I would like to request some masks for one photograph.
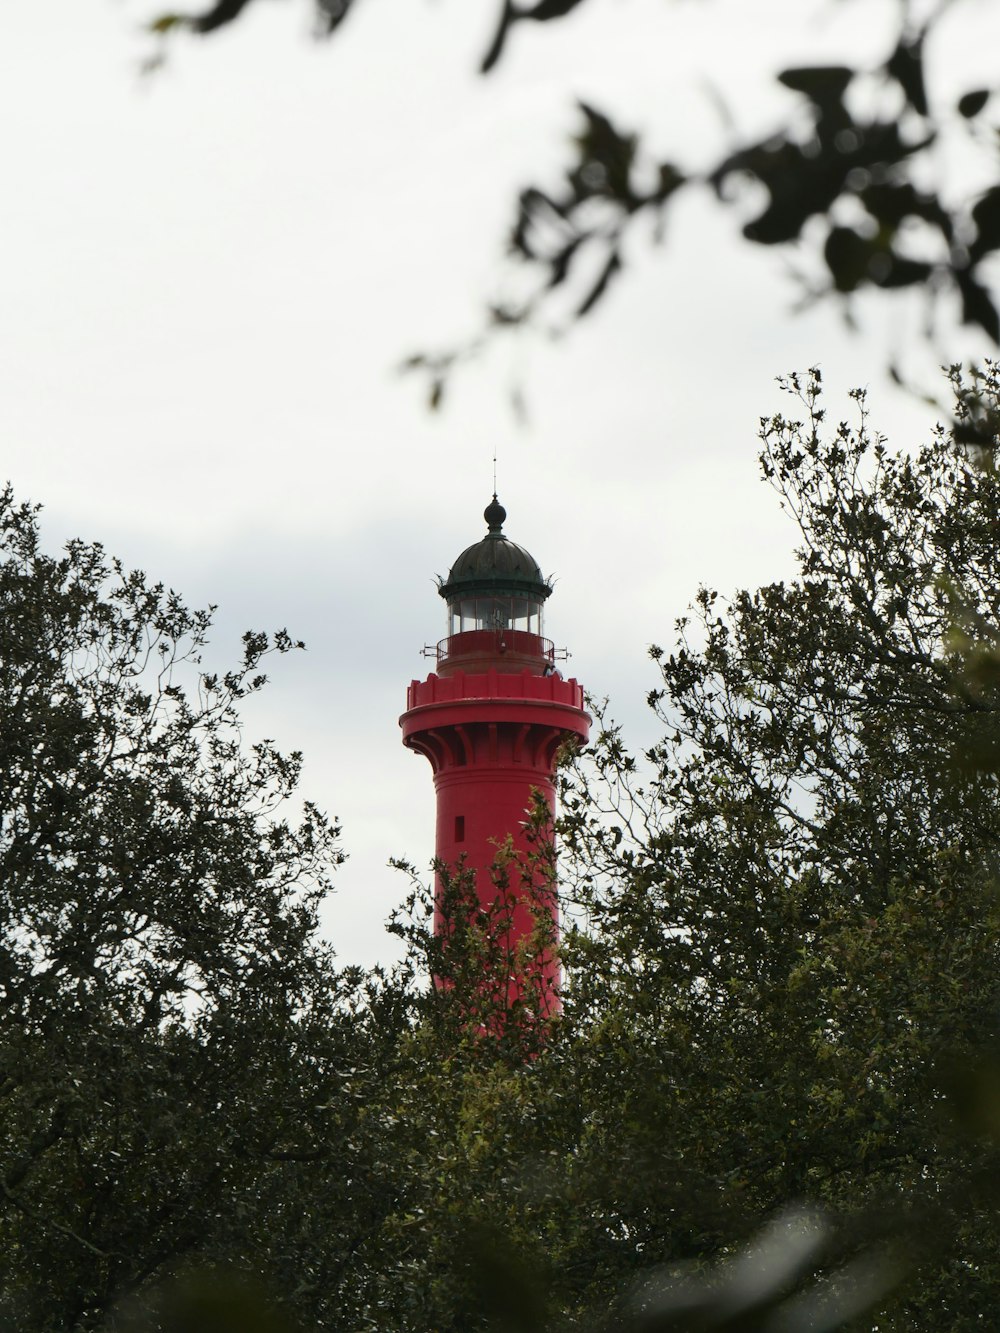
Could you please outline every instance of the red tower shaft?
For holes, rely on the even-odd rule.
[[[489,978],[509,1004],[524,993],[528,967],[544,1013],[558,1009],[559,964],[557,954],[559,911],[552,875],[551,821],[531,823],[538,795],[555,813],[555,771],[560,748],[568,741],[586,743],[590,722],[581,685],[555,672],[552,645],[540,636],[542,603],[551,591],[531,556],[502,535],[505,514],[495,497],[485,514],[489,535],[462,553],[439,590],[449,605],[451,635],[438,646],[438,671],[409,685],[406,711],[400,719],[404,744],[427,758],[432,768],[437,800],[435,855],[447,870],[461,866],[474,877],[476,899],[488,920],[499,893],[505,893],[503,938],[497,941],[507,978]],[[441,907],[442,880],[439,874],[434,925],[437,936],[447,936],[450,926]],[[531,948],[539,936],[540,916],[546,948]]]
[[[460,671],[447,678],[432,673],[425,681],[412,681],[407,693],[407,710],[401,720],[404,743],[431,761],[437,800],[435,856],[444,866],[457,866],[461,861],[474,872],[477,899],[488,910],[498,890],[491,869],[508,837],[513,855],[510,863],[511,922],[506,951],[512,962],[508,1001],[522,993],[516,965],[518,946],[538,931],[537,913],[548,913],[548,937],[553,947],[559,936],[558,904],[551,884],[546,881],[546,850],[529,842],[527,828],[538,793],[555,814],[554,777],[558,750],[571,737],[586,742],[590,719],[584,710],[582,686],[555,675],[507,674],[490,667],[485,673],[469,674]],[[559,964],[553,949],[541,952],[534,965],[551,1013],[558,992]],[[441,935],[446,929],[439,902],[435,914],[435,933]],[[551,830],[537,830],[543,838],[551,838]]]

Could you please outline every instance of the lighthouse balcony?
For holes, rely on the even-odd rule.
[[[412,680],[407,690],[406,713],[403,717],[404,737],[432,726],[466,724],[475,720],[549,723],[563,730],[576,731],[585,737],[587,718],[583,688],[575,678],[564,679],[559,673],[546,676],[524,670],[516,674],[492,667],[482,673],[468,674],[459,669],[450,675],[432,673],[424,680]]]
[[[452,634],[438,643],[436,651],[438,674],[447,675],[459,670],[468,673],[484,672],[491,668],[504,672],[521,672],[527,669],[533,673],[542,675],[554,669],[555,651],[553,642],[537,634],[522,630],[506,628],[478,628]]]

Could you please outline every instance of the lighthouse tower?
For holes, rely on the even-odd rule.
[[[460,554],[438,591],[447,604],[448,636],[437,645],[437,671],[408,687],[406,711],[400,719],[404,744],[430,760],[436,793],[436,858],[448,868],[461,864],[475,876],[476,895],[483,908],[489,908],[499,890],[494,866],[499,848],[509,845],[515,854],[506,873],[510,904],[505,954],[511,961],[507,979],[507,1005],[520,996],[525,978],[518,966],[518,944],[536,934],[539,910],[549,915],[553,943],[558,936],[558,904],[549,884],[541,896],[533,884],[528,858],[540,849],[529,845],[525,827],[539,793],[553,812],[555,764],[560,747],[573,737],[585,744],[590,724],[580,684],[556,671],[553,644],[542,635],[543,604],[553,591],[533,557],[503,534],[506,512],[494,496],[484,513],[488,534]],[[550,1013],[558,1008],[559,963],[549,949],[530,962],[542,987],[543,1007]],[[441,918],[439,881],[434,933],[446,933],[449,925]]]

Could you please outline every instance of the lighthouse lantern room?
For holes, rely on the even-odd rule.
[[[554,649],[552,643],[542,637],[543,607],[552,590],[531,554],[505,536],[501,528],[507,514],[495,497],[483,513],[489,529],[485,538],[464,550],[455,562],[447,579],[441,582],[438,590],[448,605],[448,636],[438,644],[438,672],[445,675],[495,666],[508,672],[527,668],[531,673],[554,671]]]

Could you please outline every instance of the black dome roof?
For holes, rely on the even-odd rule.
[[[464,550],[454,563],[447,578],[439,587],[439,594],[449,600],[459,596],[510,592],[529,595],[543,601],[553,591],[533,557],[524,548],[509,540],[501,531],[507,513],[494,495],[483,514],[490,531],[482,540]]]

